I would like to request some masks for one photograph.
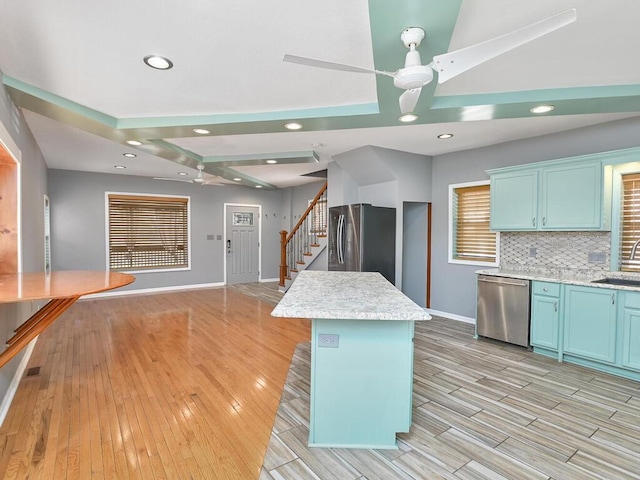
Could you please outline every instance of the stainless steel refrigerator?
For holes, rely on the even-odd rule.
[[[329,208],[328,269],[334,271],[347,271],[380,272],[386,279],[395,285],[395,252],[396,230],[396,208],[379,207],[368,204],[354,204]]]

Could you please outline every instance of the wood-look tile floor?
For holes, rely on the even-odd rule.
[[[305,342],[297,347],[289,372],[259,480],[339,480],[446,479],[454,480],[604,479],[640,479],[640,383],[623,379],[573,365],[559,363],[521,348],[487,340],[474,340],[472,325],[435,317],[432,321],[416,323],[414,374],[413,423],[410,433],[398,435],[398,451],[307,448],[309,412],[310,344]]]

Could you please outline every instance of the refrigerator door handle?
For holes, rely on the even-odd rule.
[[[341,214],[338,219],[337,234],[337,248],[338,264],[344,264],[343,240],[344,216],[345,215]]]

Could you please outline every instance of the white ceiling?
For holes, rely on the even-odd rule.
[[[50,168],[177,178],[178,171],[188,171],[193,178],[198,158],[315,151],[321,162],[286,165],[235,166],[233,170],[256,182],[283,188],[315,180],[300,175],[325,168],[334,155],[368,144],[421,154],[434,155],[566,130],[640,114],[637,97],[640,78],[634,47],[640,44],[640,2],[632,0],[540,0],[526,2],[509,0],[463,0],[454,25],[440,27],[439,19],[429,17],[454,8],[434,0],[405,0],[392,3],[408,19],[398,29],[390,15],[387,25],[379,26],[385,0],[313,0],[304,2],[235,0],[231,2],[152,0],[97,2],[25,0],[2,3],[0,19],[0,71],[21,85],[9,91],[21,107]],[[437,87],[431,110],[429,93],[422,92],[420,125],[400,125],[395,123],[398,91],[388,78],[311,68],[282,62],[285,53],[362,66],[389,69],[400,67],[405,58],[399,35],[401,27],[432,25],[421,48],[424,64],[430,60],[424,52],[446,39],[444,50],[460,49],[571,8],[577,8],[577,22],[499,57]],[[143,126],[133,129],[94,127],[92,111]],[[156,71],[144,65],[141,58],[150,53],[164,54],[175,62],[172,71]],[[551,115],[534,118],[528,111],[530,102],[551,98],[558,107]],[[167,141],[137,148],[123,144],[126,137]],[[301,120],[305,127],[301,132],[282,132],[282,124],[291,118]],[[444,111],[435,102],[450,100],[470,106]],[[212,135],[195,137],[190,128],[206,123]],[[628,101],[619,101],[619,91],[606,86],[629,86]],[[377,108],[381,114],[355,115],[353,111]],[[387,52],[376,46],[381,39],[394,45]],[[451,140],[437,140],[437,133],[455,133]],[[121,155],[129,150],[139,155],[132,160]],[[173,144],[188,156],[170,153]],[[114,170],[116,164],[127,166],[126,170]],[[483,105],[488,98],[498,105]],[[595,94],[584,87],[597,87]],[[453,27],[450,45],[447,35]],[[515,97],[500,95],[511,91]]]

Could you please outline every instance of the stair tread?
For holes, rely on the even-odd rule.
[[[310,247],[320,247],[320,244],[311,244]]]
[[[311,256],[314,255],[310,252],[305,252],[304,251],[303,256]]]

